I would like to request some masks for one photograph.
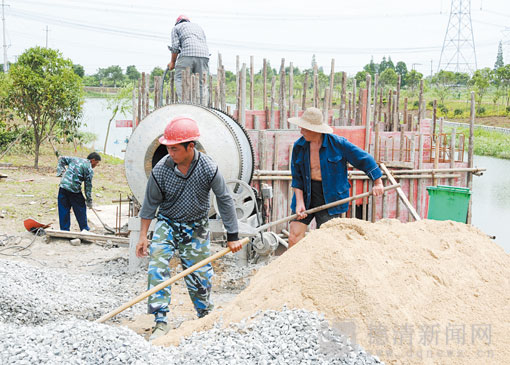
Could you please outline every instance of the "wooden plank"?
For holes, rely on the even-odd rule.
[[[65,238],[72,239],[77,238],[88,241],[109,241],[122,244],[129,245],[129,238],[121,237],[110,235],[103,235],[91,233],[86,233],[65,231],[49,229],[45,229],[46,235],[50,237],[61,238]]]
[[[408,199],[400,186],[396,189],[398,195],[404,204],[409,210],[412,215],[417,221],[421,220],[420,216],[418,214],[414,208],[410,203]],[[392,185],[396,185],[397,183],[394,177],[393,176],[384,164],[385,163],[381,163],[380,166],[383,171],[384,171]]]

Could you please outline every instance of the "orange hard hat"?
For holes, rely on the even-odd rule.
[[[186,142],[194,141],[198,139],[200,135],[199,129],[196,121],[188,117],[182,116],[178,116],[171,120],[166,127],[163,136],[159,138],[159,142],[164,145],[174,145]]]

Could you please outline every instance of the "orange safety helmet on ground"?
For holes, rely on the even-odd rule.
[[[164,145],[174,145],[186,142],[194,141],[198,139],[200,135],[199,129],[196,121],[188,117],[182,116],[178,116],[171,120],[166,127],[163,136],[159,138],[159,142]]]
[[[190,21],[190,20],[187,16],[182,14],[183,15],[179,15],[176,20],[175,25],[179,24],[180,22],[184,20],[186,21]]]

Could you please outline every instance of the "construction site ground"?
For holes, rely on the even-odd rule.
[[[170,363],[353,364],[435,364],[502,364],[510,362],[510,310],[510,255],[476,228],[455,222],[423,221],[404,224],[394,220],[383,220],[374,224],[353,219],[337,219],[312,232],[296,246],[267,264],[240,268],[230,255],[216,262],[212,296],[216,307],[210,315],[197,320],[183,280],[172,286],[172,302],[169,317],[171,331],[151,345],[147,341],[153,318],[146,314],[146,300],[135,305],[104,325],[94,324],[94,320],[144,291],[147,277],[146,265],[133,274],[128,271],[128,248],[87,242],[75,247],[63,239],[45,240],[24,230],[23,219],[31,217],[58,228],[56,197],[59,179],[55,175],[56,158],[46,149],[39,171],[29,167],[30,159],[12,156],[10,168],[0,168],[0,173],[9,176],[0,180],[0,253],[0,363],[109,363],[166,364]],[[122,164],[104,162],[95,170],[94,199],[98,212],[107,225],[114,227],[117,205],[110,202],[128,191]],[[89,214],[91,228],[97,233],[105,233],[96,217]],[[173,273],[181,270],[177,257],[171,264]],[[26,247],[22,250],[2,250],[10,245]],[[74,155],[86,155],[87,151],[69,152]],[[123,209],[122,223],[126,222],[127,209]],[[220,244],[213,244],[213,251],[221,250]],[[72,230],[78,231],[74,218]]]

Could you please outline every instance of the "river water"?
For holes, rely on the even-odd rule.
[[[506,160],[482,156],[474,156],[474,166],[488,169],[481,177],[473,176],[473,182],[472,205],[473,209],[472,224],[489,235],[496,236],[495,241],[504,248],[506,252],[510,253],[510,160]],[[112,114],[107,108],[106,99],[86,99],[84,106],[83,124],[81,130],[95,133],[98,137],[92,146],[98,151],[103,151],[108,122]],[[117,115],[112,122],[107,145],[107,153],[117,157],[123,158],[128,139],[131,133],[132,128],[116,128],[115,120],[132,119],[132,115]]]

